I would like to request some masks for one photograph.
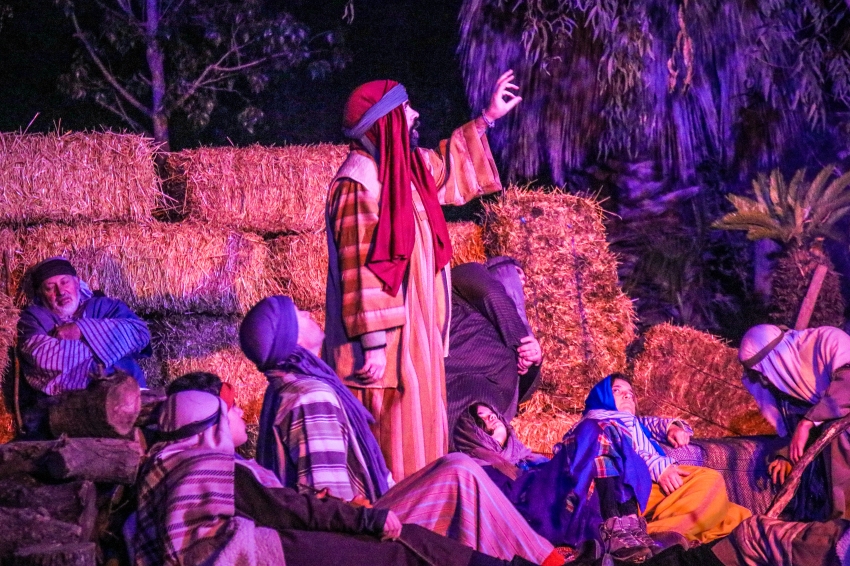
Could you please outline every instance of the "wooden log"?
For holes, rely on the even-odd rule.
[[[40,469],[40,464],[46,455],[58,445],[60,441],[50,441],[12,442],[0,445],[0,478],[25,474],[31,474],[38,473]]]
[[[8,557],[18,549],[41,544],[53,544],[57,545],[82,542],[81,537],[81,530],[79,526],[54,519],[45,513],[30,509],[0,508],[0,557]]]
[[[32,546],[20,549],[15,552],[12,562],[13,566],[96,566],[96,545],[92,542],[59,545],[55,544],[46,544]]]
[[[850,428],[850,414],[830,423],[814,443],[806,450],[801,458],[793,467],[791,472],[769,508],[765,514],[769,518],[777,518],[793,497],[800,482],[805,469],[824,448],[835,438]]]
[[[141,392],[141,409],[135,424],[136,427],[142,427],[157,423],[159,414],[159,410],[162,402],[167,398],[163,389],[146,389]]]
[[[58,437],[64,434],[71,437],[93,437],[116,438],[126,437],[132,430],[141,409],[141,393],[139,384],[130,376],[124,375],[114,380],[109,379],[96,381],[83,390],[68,391],[59,396],[58,402],[50,407],[49,414],[50,429],[54,436]]]
[[[96,438],[63,438],[44,458],[44,466],[50,476],[56,479],[82,479],[97,482],[128,484],[134,483],[142,454],[141,446],[136,442],[118,439]]]
[[[42,484],[30,476],[22,476],[17,478],[0,480],[0,506],[11,508],[23,508],[36,509],[47,514],[54,519],[80,526],[82,540],[91,540],[95,530],[95,522],[97,515],[97,495],[95,485],[89,481],[77,481],[59,484]]]

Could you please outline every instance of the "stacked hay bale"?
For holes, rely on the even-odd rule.
[[[528,191],[512,186],[501,200],[487,205],[485,228],[485,246],[488,256],[511,255],[520,261],[527,275],[526,294],[528,317],[545,353],[541,393],[550,397],[532,402],[515,425],[518,430],[531,430],[538,426],[545,426],[552,418],[540,407],[551,407],[551,411],[564,411],[559,417],[566,422],[576,420],[590,387],[607,374],[625,369],[627,347],[635,337],[634,310],[630,299],[618,287],[615,256],[609,251],[602,221],[603,212],[596,200],[557,192]],[[529,436],[525,440],[545,452],[552,448]],[[528,420],[528,425],[521,424],[522,419]]]
[[[726,345],[718,338],[691,328],[663,324],[651,328],[646,334],[643,352],[635,358],[633,374],[634,384],[641,413],[683,418],[692,425],[697,435],[710,437],[761,434],[775,434],[775,430],[761,416],[752,397],[741,384],[741,367],[737,358],[737,350]]]
[[[153,144],[138,136],[112,133],[28,135],[0,133],[0,272],[0,304],[0,348],[4,349],[0,365],[7,366],[6,357],[16,323],[16,311],[10,310],[11,298],[16,297],[19,307],[25,300],[20,290],[25,261],[31,260],[33,250],[42,251],[45,243],[34,239],[29,231],[50,226],[71,226],[81,223],[102,223],[131,226],[152,220],[152,211],[161,203],[158,177],[153,166]],[[5,398],[0,410],[4,438],[11,432],[6,426],[12,422],[13,389],[11,372],[5,371],[2,390]]]
[[[19,313],[10,296],[0,292],[0,375],[6,375],[10,367],[10,352],[15,340],[16,328]],[[14,420],[14,383],[4,379],[0,391],[0,444],[7,442],[14,436],[15,425]]]

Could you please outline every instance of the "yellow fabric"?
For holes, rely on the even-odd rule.
[[[647,530],[650,534],[665,531],[678,532],[690,540],[695,540],[705,543],[727,535],[746,518],[751,516],[751,512],[745,508],[729,501],[724,481],[719,472],[708,468],[694,466],[680,465],[679,469],[691,473],[684,479],[684,484],[670,495],[664,496],[658,483],[653,483],[645,514],[648,523]]]

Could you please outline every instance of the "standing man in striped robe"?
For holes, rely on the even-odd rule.
[[[22,311],[18,326],[18,350],[23,376],[28,385],[21,398],[24,437],[40,439],[49,435],[46,423],[48,398],[67,391],[86,388],[94,375],[108,376],[120,371],[134,377],[143,388],[146,384],[145,375],[135,359],[150,356],[150,335],[145,322],[140,319],[122,301],[94,295],[86,283],[80,280],[72,264],[66,258],[54,257],[40,262],[32,270],[33,301]]]
[[[326,360],[372,413],[376,422],[373,429],[396,482],[446,453],[448,438],[443,357],[447,356],[451,282],[448,268],[452,250],[440,204],[459,205],[481,195],[501,190],[501,184],[484,132],[521,101],[510,70],[499,78],[489,105],[480,116],[458,129],[434,151],[416,148],[418,113],[410,106],[404,86],[389,80],[372,81],[355,89],[345,106],[344,132],[351,141],[351,151],[329,187],[326,215],[329,255],[326,313]]]

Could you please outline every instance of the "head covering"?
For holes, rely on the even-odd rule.
[[[591,410],[597,410],[618,411],[612,389],[613,376],[609,375],[595,385],[590,391],[585,401],[585,406],[582,414],[586,415]]]
[[[33,288],[36,292],[40,288],[43,282],[52,277],[59,275],[66,275],[77,276],[77,272],[71,263],[65,257],[57,256],[43,260],[34,267],[32,271],[32,280]]]
[[[752,327],[747,331],[742,339],[741,346],[738,352],[738,359],[746,369],[751,369],[767,356],[779,343],[782,340],[784,333],[778,326],[767,324],[763,324]]]
[[[415,237],[414,216],[411,183],[416,187],[425,208],[431,230],[437,270],[448,264],[452,254],[448,230],[439,202],[436,185],[421,152],[411,150],[409,132],[403,105],[407,98],[406,93],[399,83],[389,80],[377,80],[357,87],[346,102],[343,124],[345,133],[364,146],[374,157],[378,166],[378,178],[381,184],[380,210],[371,253],[365,264],[383,283],[391,295],[397,295],[404,277],[413,248]]]
[[[168,437],[153,446],[140,474],[137,526],[133,543],[136,563],[146,566],[183,563],[202,564],[213,563],[217,550],[225,546],[233,535],[228,522],[235,514],[234,479],[235,454],[225,404],[219,397],[203,391],[184,391],[168,396],[159,419],[160,430]]]
[[[491,465],[510,478],[515,480],[520,472],[518,465],[524,460],[531,456],[531,451],[517,439],[514,429],[495,408],[485,403],[474,403],[461,413],[453,432],[453,442],[456,450],[467,454],[477,461],[480,465]],[[507,434],[506,445],[502,446],[485,430],[477,423],[477,409],[479,405],[487,406],[500,420],[505,426]]]
[[[525,301],[524,288],[517,269],[522,269],[518,260],[508,256],[497,256],[488,260],[485,264],[486,268],[494,278],[502,284],[507,294],[512,300],[516,306],[518,314],[529,333],[532,334],[531,328],[527,317]]]
[[[297,347],[298,327],[296,308],[291,298],[284,296],[273,296],[264,299],[250,309],[240,326],[239,336],[241,348],[248,359],[255,363],[260,371],[274,369],[279,362],[286,359]]]
[[[664,454],[663,448],[654,439],[648,428],[638,419],[631,419],[634,415],[621,411],[617,407],[612,388],[614,379],[622,379],[627,382],[629,380],[621,374],[615,373],[607,376],[593,387],[589,393],[585,401],[585,405],[582,415],[587,416],[592,411],[605,411],[609,413],[617,413],[626,417],[629,421],[634,420],[648,440],[661,454]],[[616,418],[616,415],[610,415]]]
[[[799,331],[793,330],[783,331],[773,325],[758,325],[745,333],[739,352],[739,358],[746,367],[760,373],[779,391],[797,399],[813,404],[818,402],[829,386],[833,372],[850,362],[850,337],[840,329],[827,326]]]
[[[201,448],[230,453],[235,451],[229,427],[226,403],[219,397],[208,392],[188,390],[179,392],[169,396],[164,403],[159,422],[161,442],[156,445],[161,447],[160,454],[193,448]]]
[[[321,381],[330,387],[337,396],[355,433],[357,443],[364,457],[373,485],[368,496],[374,501],[388,490],[389,471],[376,440],[369,427],[374,421],[373,417],[353,395],[329,366],[307,349],[297,344],[298,324],[295,305],[288,296],[273,296],[262,300],[249,311],[240,327],[240,343],[246,356],[257,365],[258,369],[270,377],[270,373],[279,371],[299,377]],[[259,443],[274,442],[273,438],[261,439]]]

